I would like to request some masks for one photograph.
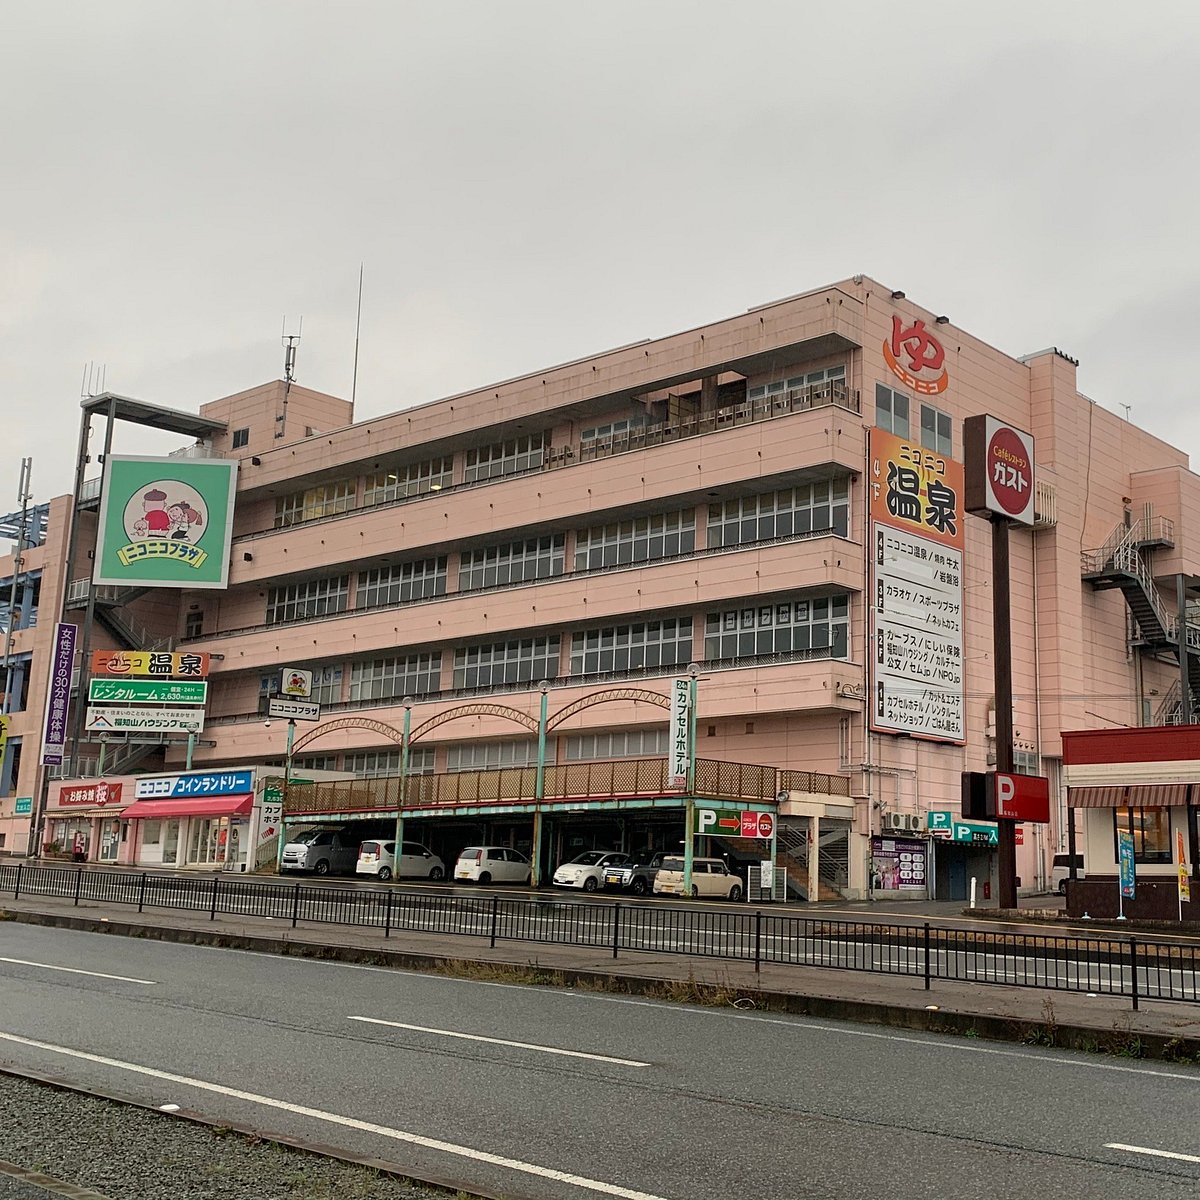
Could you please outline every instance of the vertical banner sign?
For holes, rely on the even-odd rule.
[[[1134,846],[1132,834],[1127,831],[1121,831],[1118,837],[1120,877],[1120,894],[1123,899],[1134,899],[1136,883],[1135,877]]]
[[[870,430],[868,456],[872,565],[871,728],[877,732],[899,733],[962,744],[964,739],[963,614],[963,495],[964,477],[962,464],[875,427]]]
[[[45,722],[41,760],[41,765],[60,765],[63,760],[67,737],[67,718],[78,629],[76,625],[59,622],[55,629],[54,649],[48,686]]]
[[[105,467],[93,581],[100,585],[205,589],[227,588],[237,462],[230,460],[155,458],[109,455]]]
[[[690,682],[686,677],[673,680],[670,716],[669,786],[682,787],[686,785],[689,771],[690,759],[689,733],[690,729]]]
[[[1190,903],[1190,880],[1188,874],[1185,849],[1184,834],[1181,829],[1176,829],[1176,851],[1178,890],[1178,897],[1180,908],[1180,919],[1182,919],[1181,907],[1184,902]]]
[[[5,754],[7,747],[8,736],[10,717],[5,713],[0,716],[0,764],[3,764]]]
[[[257,841],[260,846],[265,841],[281,833],[283,812],[283,788],[281,779],[271,778],[266,783],[261,796],[258,835]]]

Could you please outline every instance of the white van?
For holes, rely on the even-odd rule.
[[[422,844],[408,841],[404,842],[398,872],[395,863],[395,840],[372,839],[363,842],[360,848],[356,869],[357,874],[374,876],[382,881],[390,880],[394,873],[399,877],[412,877],[440,881],[445,877],[445,867],[442,859]]]
[[[281,871],[310,871],[319,876],[335,873],[354,873],[359,851],[359,835],[346,829],[317,827],[308,829],[295,836],[285,845],[280,865]]]
[[[1064,853],[1055,855],[1052,862],[1051,879],[1051,888],[1061,894],[1065,895],[1073,856],[1076,869],[1076,877],[1080,879],[1086,878],[1083,862],[1083,856],[1079,854],[1073,855]]]
[[[723,860],[712,858],[694,858],[692,866],[692,879],[691,894],[692,898],[715,897],[736,901],[742,897],[742,882],[739,876],[730,872]],[[680,857],[665,857],[654,879],[653,894],[685,895],[684,880],[684,859]]]

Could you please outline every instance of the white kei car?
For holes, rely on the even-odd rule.
[[[628,855],[622,852],[610,852],[594,850],[585,852],[558,867],[553,876],[552,882],[554,886],[576,888],[592,893],[605,885],[604,872],[628,865],[630,861]]]

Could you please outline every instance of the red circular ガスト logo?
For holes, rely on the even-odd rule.
[[[1000,428],[994,432],[988,445],[986,459],[990,490],[998,505],[1010,515],[1017,516],[1028,508],[1032,491],[1032,472],[1029,454],[1022,440],[1011,428]]]
[[[762,839],[768,839],[772,837],[774,830],[774,820],[772,815],[768,813],[760,813],[758,817],[758,836]]]

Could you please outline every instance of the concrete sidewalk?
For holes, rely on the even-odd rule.
[[[1200,1062],[1200,1005],[1143,1000],[1135,1013],[1129,998],[934,979],[928,992],[917,977],[765,963],[756,974],[753,963],[625,950],[614,960],[611,950],[526,942],[499,942],[492,950],[486,937],[393,931],[387,938],[378,930],[336,925],[290,927],[290,922],[263,918],[168,911],[139,914],[128,906],[35,897],[0,900],[0,919],[114,934],[472,976],[509,976],[516,982],[588,987],[683,1001],[779,1011],[984,1038]]]

